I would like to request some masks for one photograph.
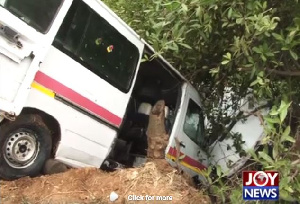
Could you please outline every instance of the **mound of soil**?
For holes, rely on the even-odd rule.
[[[180,204],[185,203],[195,204],[197,203],[206,204],[210,203],[209,197],[204,195],[189,184],[188,180],[177,174],[175,170],[164,160],[157,160],[146,163],[142,168],[121,169],[110,173],[94,168],[71,169],[64,173],[49,175],[33,178],[26,177],[13,181],[0,181],[0,189],[1,203],[16,204],[20,203],[25,204],[53,203],[57,204],[68,203],[91,203],[95,204],[118,203],[126,204],[133,203],[176,203]],[[112,203],[109,197],[112,191],[118,194],[118,199]],[[168,198],[168,201],[158,201],[156,196],[170,196],[161,198]],[[139,201],[129,200],[135,196],[139,196],[143,199]],[[146,195],[150,196],[154,196],[152,201],[146,200]]]

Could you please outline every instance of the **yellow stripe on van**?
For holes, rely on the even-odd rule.
[[[190,165],[188,163],[181,161],[180,160],[180,164],[196,172],[200,174],[201,172],[201,170],[200,169]],[[177,159],[173,156],[169,154],[166,155],[167,158],[172,160],[176,160]]]
[[[44,87],[39,84],[35,82],[34,81],[31,85],[31,87],[36,89],[41,92],[53,98],[55,97],[55,93],[49,89]]]

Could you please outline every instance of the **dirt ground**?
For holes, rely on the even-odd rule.
[[[71,169],[64,173],[44,176],[33,178],[26,177],[13,181],[0,181],[0,194],[1,198],[0,203],[15,204],[27,204],[52,203],[56,204],[70,203],[74,204],[85,203],[97,204],[116,203],[128,204],[131,203],[157,203],[200,204],[206,204],[210,203],[209,198],[191,186],[188,180],[177,174],[175,169],[170,166],[165,160],[157,160],[145,164],[145,166],[139,168],[123,169],[113,172],[108,173],[95,168]],[[111,192],[117,193],[119,197],[116,201],[111,202],[109,198]],[[169,201],[158,201],[156,196],[171,196],[172,200],[168,197]],[[143,196],[140,201],[131,201],[132,195],[139,196]],[[147,197],[154,200],[146,200],[146,195],[155,197]]]

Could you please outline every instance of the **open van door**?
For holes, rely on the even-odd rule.
[[[1,115],[9,119],[14,119],[14,116],[19,115],[26,103],[28,95],[31,89],[32,82],[39,68],[40,63],[42,62],[55,35],[61,23],[62,19],[71,3],[71,0],[41,1],[36,0],[34,1],[0,1],[0,24],[1,28],[0,37],[0,121],[1,119]]]
[[[208,164],[208,158],[206,154],[201,147],[204,141],[204,120],[203,113],[201,108],[200,97],[195,89],[189,84],[183,84],[182,90],[181,105],[177,114],[172,133],[170,139],[170,145],[167,150],[167,159],[171,164],[172,166],[176,166],[176,159],[178,148],[177,149],[175,139],[176,137],[180,144],[180,154],[179,161],[181,169],[186,172],[191,176],[195,176],[199,175],[200,171],[206,168]]]

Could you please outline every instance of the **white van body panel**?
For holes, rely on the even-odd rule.
[[[75,91],[79,94],[111,112],[121,118],[124,116],[129,98],[130,98],[131,92],[125,93],[122,92],[117,89],[104,80],[99,77],[68,56],[57,49],[55,47],[51,46],[49,53],[41,65],[40,72],[41,72],[61,83],[65,86]]]
[[[230,165],[237,165],[236,162],[244,162],[239,160],[243,159],[239,155],[239,154],[235,152],[236,150],[233,143],[235,141],[232,139],[226,139],[222,141],[218,141],[211,145],[211,157],[212,155],[211,161],[213,165],[220,165],[223,171],[228,173],[229,175]],[[243,144],[243,148],[247,153],[247,150],[255,148],[256,143],[263,137],[263,127],[261,126],[259,118],[255,116],[250,116],[244,123],[240,121],[235,125],[231,131],[233,133],[241,133],[243,142],[244,140],[246,144]]]
[[[55,119],[59,121],[61,132],[61,140],[58,146],[55,157],[60,159],[62,161],[70,161],[68,164],[75,167],[83,167],[90,166],[99,167],[107,156],[111,148],[113,142],[117,135],[116,131],[105,124],[101,123],[65,104],[41,92],[34,88],[31,88],[29,96],[26,105],[26,107],[36,108],[52,115]]]
[[[0,23],[3,26],[7,26],[19,34],[19,41],[23,44],[22,48],[19,48],[14,44],[10,42],[1,35],[0,36],[0,110],[8,113],[12,115],[19,115],[25,104],[28,96],[31,84],[39,68],[39,64],[43,59],[46,54],[49,47],[52,42],[63,19],[71,4],[72,0],[65,0],[48,33],[44,35],[44,34],[38,32],[34,29],[2,7],[0,7],[0,14],[1,18]]]

